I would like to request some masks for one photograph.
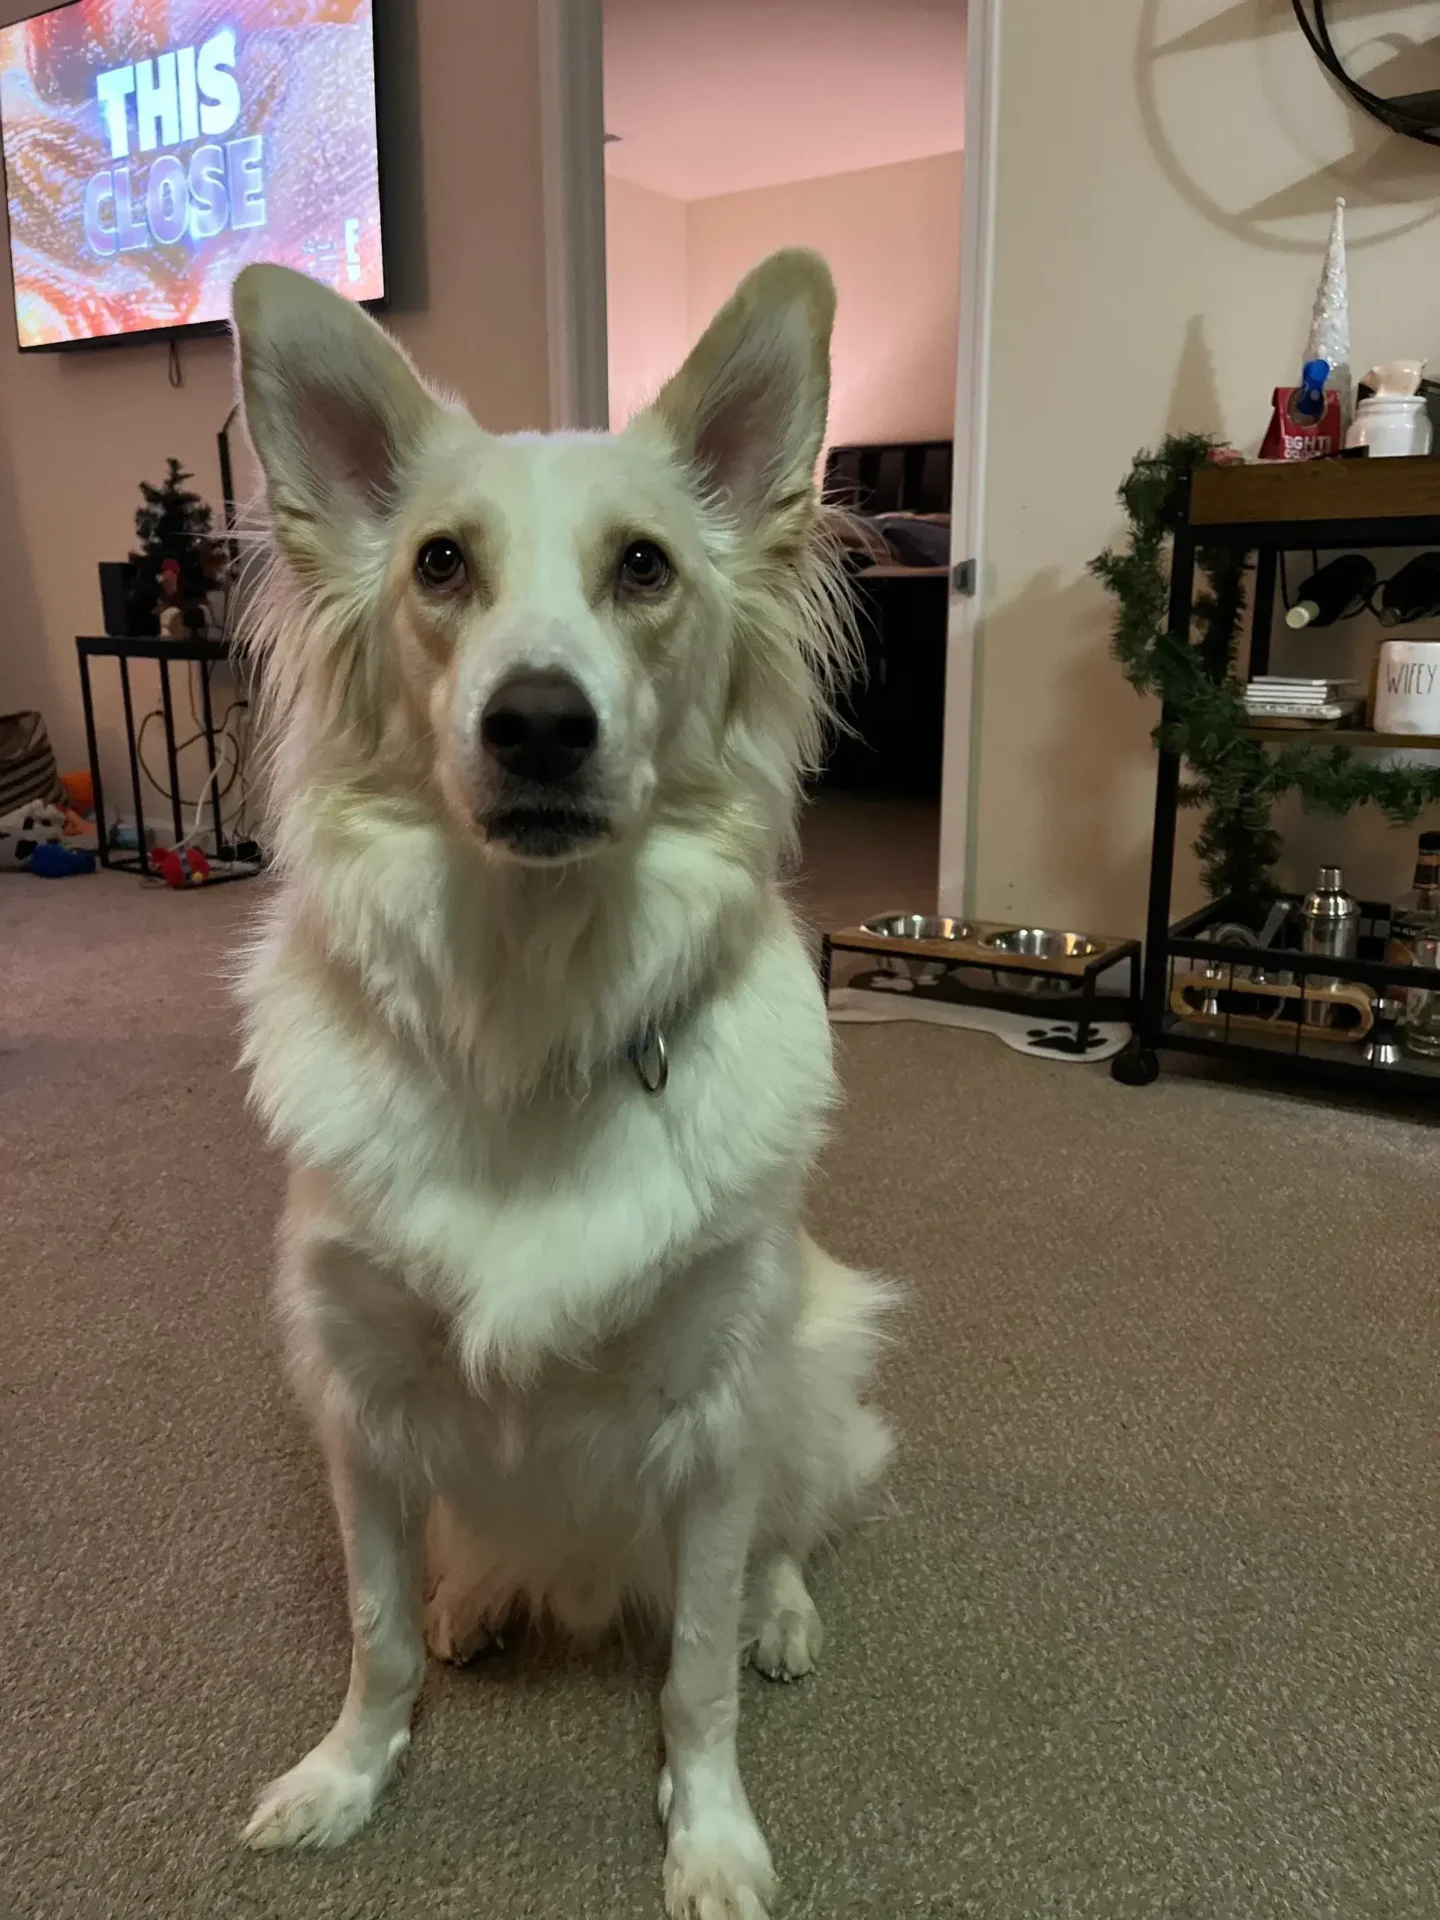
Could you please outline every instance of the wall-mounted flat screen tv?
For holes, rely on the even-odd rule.
[[[385,297],[378,167],[372,0],[76,0],[0,30],[0,114],[17,334],[22,349],[50,348],[213,324],[228,316],[230,285],[242,266],[261,259],[289,264],[362,303]]]

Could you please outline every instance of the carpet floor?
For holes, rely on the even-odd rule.
[[[815,1586],[830,1638],[822,1672],[790,1690],[746,1678],[742,1740],[749,1783],[797,1916],[997,1920],[1409,1916],[1440,1913],[1440,1184],[1434,1132],[1422,1121],[1176,1075],[1127,1091],[1100,1068],[1023,1059],[982,1034],[899,1025],[840,1034],[847,1102],[815,1192],[815,1216],[838,1253],[902,1277],[911,1297],[880,1391],[902,1437],[890,1512],[820,1564]],[[222,973],[256,900],[244,885],[182,898],[118,876],[58,884],[0,879],[0,1914],[18,1920],[478,1920],[640,1920],[659,1913],[654,1658],[631,1649],[584,1657],[524,1643],[474,1671],[431,1675],[409,1764],[371,1828],[335,1856],[252,1858],[234,1844],[254,1790],[325,1731],[345,1684],[346,1633],[338,1552],[318,1458],[282,1390],[265,1300],[280,1169],[245,1115]],[[934,856],[926,820],[901,813],[904,848],[882,858],[857,816],[829,811],[808,896],[825,917],[912,903]]]

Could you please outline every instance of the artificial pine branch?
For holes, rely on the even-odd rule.
[[[1297,792],[1308,809],[1341,815],[1358,805],[1375,805],[1393,825],[1408,824],[1440,798],[1440,769],[1379,765],[1340,745],[1298,742],[1276,750],[1244,737],[1247,716],[1234,664],[1244,610],[1245,556],[1227,549],[1199,549],[1196,562],[1201,585],[1193,600],[1191,632],[1169,634],[1167,548],[1192,474],[1208,458],[1215,443],[1204,435],[1169,436],[1157,450],[1139,452],[1118,493],[1129,523],[1125,544],[1098,556],[1089,569],[1116,597],[1112,653],[1136,692],[1161,698],[1163,715],[1153,734],[1157,744],[1182,756],[1190,773],[1180,788],[1181,804],[1207,809],[1195,843],[1210,896],[1262,901],[1275,894],[1273,872],[1281,839],[1271,824],[1271,807],[1284,793]]]

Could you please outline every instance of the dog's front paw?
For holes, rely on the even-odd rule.
[[[671,1824],[665,1867],[666,1910],[670,1920],[766,1920],[776,1883],[767,1843],[747,1810],[700,1814],[686,1824]]]
[[[821,1619],[808,1590],[801,1567],[791,1555],[779,1553],[758,1571],[747,1605],[744,1650],[751,1664],[769,1679],[785,1682],[813,1673],[824,1639]]]
[[[357,1770],[318,1747],[292,1769],[266,1787],[242,1835],[243,1843],[258,1851],[300,1847],[336,1847],[350,1838],[369,1819],[386,1778],[407,1742],[402,1741],[392,1751],[387,1765],[379,1774]]]
[[[442,1582],[424,1604],[423,1633],[426,1646],[435,1659],[454,1665],[466,1665],[503,1643],[491,1623],[486,1609],[476,1594],[454,1583]]]
[[[748,1651],[751,1664],[770,1680],[789,1682],[811,1674],[815,1669],[823,1641],[823,1633],[819,1616],[812,1604],[802,1610],[780,1609],[766,1621]]]

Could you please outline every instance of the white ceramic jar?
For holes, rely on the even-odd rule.
[[[1345,441],[1347,447],[1367,446],[1371,457],[1424,456],[1431,452],[1433,430],[1425,399],[1419,394],[1406,395],[1378,393],[1360,401]]]
[[[1374,730],[1380,733],[1396,735],[1412,734],[1440,736],[1440,640],[1391,639],[1384,642],[1379,651],[1374,712]]]

